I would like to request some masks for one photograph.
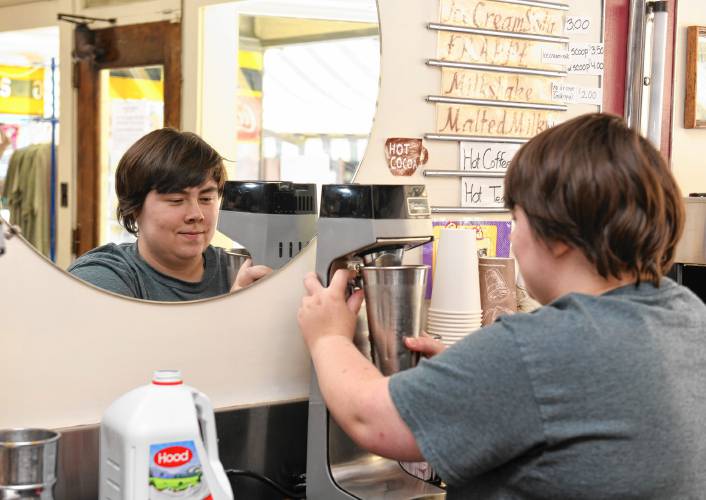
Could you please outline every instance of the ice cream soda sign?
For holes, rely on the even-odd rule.
[[[419,138],[388,138],[385,144],[385,156],[391,173],[396,176],[410,176],[414,174],[418,167],[427,163],[428,159],[428,151],[423,145],[423,140]]]

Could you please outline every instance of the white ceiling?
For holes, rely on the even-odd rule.
[[[378,22],[377,6],[375,0],[241,0],[233,3],[239,13],[253,15],[270,15],[282,17],[294,17],[314,19],[322,19],[374,23]]]
[[[46,64],[50,61],[52,57],[58,58],[59,54],[59,31],[58,27],[48,27],[28,30],[5,32],[0,32],[0,65],[16,65],[39,64]]]
[[[0,7],[31,3],[38,1],[39,0],[0,0]]]

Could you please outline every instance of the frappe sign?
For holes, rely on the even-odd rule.
[[[396,176],[412,176],[418,167],[425,164],[428,160],[428,151],[423,145],[422,139],[414,138],[388,138],[385,144],[385,156],[391,173]]]

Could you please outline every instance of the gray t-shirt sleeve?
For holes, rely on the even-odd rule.
[[[107,265],[100,262],[89,262],[91,263],[80,264],[71,268],[69,272],[73,275],[93,285],[105,290],[129,297],[136,297],[136,293],[125,280],[127,273],[121,273],[117,267]]]
[[[501,465],[529,451],[544,441],[542,421],[525,365],[512,333],[500,322],[470,335],[443,353],[420,363],[416,368],[395,374],[390,381],[390,393],[397,410],[411,430],[424,457],[448,484],[460,484]]]

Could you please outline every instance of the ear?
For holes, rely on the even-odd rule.
[[[554,258],[560,258],[566,255],[571,252],[574,248],[563,242],[555,241],[547,245],[551,253]]]

